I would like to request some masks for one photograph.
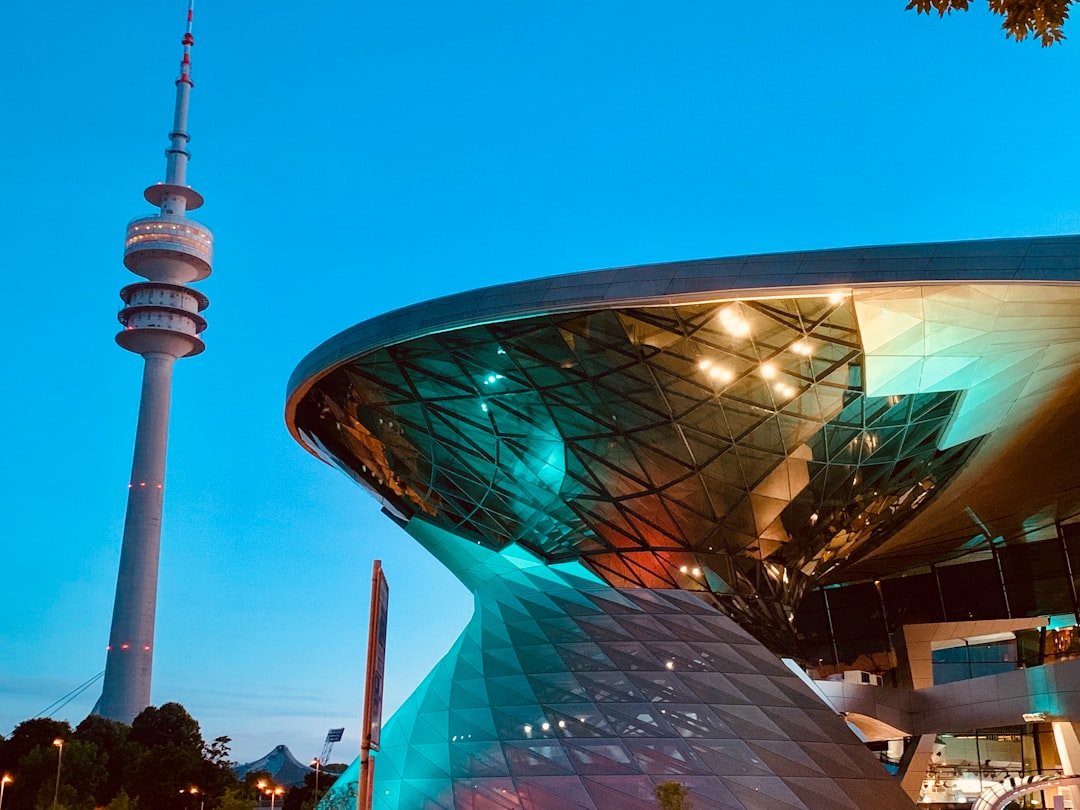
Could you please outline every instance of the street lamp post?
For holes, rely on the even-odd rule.
[[[321,763],[319,757],[314,757],[311,762],[311,767],[315,768],[315,795],[317,800],[319,796],[319,778]]]
[[[200,790],[196,786],[192,786],[186,790],[182,789],[179,791],[181,794],[186,792],[192,795],[199,794],[200,800],[200,806],[199,810],[203,810],[204,804],[204,799],[202,795]]]
[[[274,810],[275,802],[276,797],[280,796],[284,793],[284,789],[279,786],[273,787],[269,786],[265,781],[261,781],[255,786],[271,797],[270,810]]]
[[[4,793],[4,789],[7,784],[13,781],[12,777],[8,774],[4,774],[0,779],[0,809],[2,809],[3,799]]]
[[[64,740],[60,738],[55,738],[52,744],[58,748],[57,770],[53,801],[52,806],[52,810],[56,810],[60,781],[62,754]]]

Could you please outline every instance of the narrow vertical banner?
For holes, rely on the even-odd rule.
[[[357,810],[370,810],[372,803],[371,791],[374,765],[369,753],[379,750],[381,728],[389,588],[379,560],[373,562],[371,601],[369,619],[366,680],[363,710],[363,730],[361,747]]]

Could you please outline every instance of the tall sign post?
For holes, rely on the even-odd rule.
[[[371,600],[369,619],[366,681],[363,711],[363,728],[361,748],[357,806],[358,810],[371,810],[374,762],[369,754],[379,751],[383,694],[388,600],[388,585],[379,560],[375,560],[373,566]]]

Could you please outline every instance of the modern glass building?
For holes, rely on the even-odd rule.
[[[1014,639],[1039,627],[1075,625],[1078,543],[1070,525],[1080,512],[1076,466],[1080,335],[1080,236],[899,246],[743,257],[604,270],[494,287],[411,306],[360,324],[328,340],[301,363],[290,381],[285,418],[296,439],[314,455],[338,467],[378,499],[388,515],[448,566],[475,593],[475,616],[451,650],[386,727],[375,770],[376,808],[652,808],[655,784],[680,781],[703,808],[890,808],[911,802],[864,742],[893,734],[911,739],[904,770],[937,731],[912,703],[891,720],[837,708],[848,696],[823,695],[805,676],[865,671],[869,683],[908,689],[933,687],[931,652],[988,635]],[[1072,698],[1059,698],[1054,718],[1066,723]]]

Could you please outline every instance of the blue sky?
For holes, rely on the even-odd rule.
[[[209,737],[230,734],[236,760],[251,760],[283,741],[302,759],[318,754],[327,727],[347,727],[334,759],[349,760],[357,749],[370,562],[381,557],[391,585],[386,707],[398,705],[452,642],[472,610],[468,593],[346,479],[299,449],[281,420],[285,383],[296,362],[327,337],[361,320],[415,301],[490,284],[593,268],[756,252],[998,236],[1073,233],[1080,228],[1076,42],[1047,49],[1005,40],[996,19],[980,9],[939,21],[904,11],[905,0],[806,3],[784,0],[760,6],[712,0],[464,3],[199,2],[196,9],[189,180],[208,200],[195,216],[216,231],[215,273],[198,287],[211,298],[206,354],[178,363],[175,373],[152,700],[184,702]],[[183,0],[87,2],[12,0],[6,3],[0,216],[8,323],[3,357],[0,597],[0,734],[104,668],[142,361],[114,345],[119,288],[135,279],[120,263],[125,223],[150,211],[141,189],[161,179],[185,9]],[[76,723],[94,704],[95,688],[61,714]]]

